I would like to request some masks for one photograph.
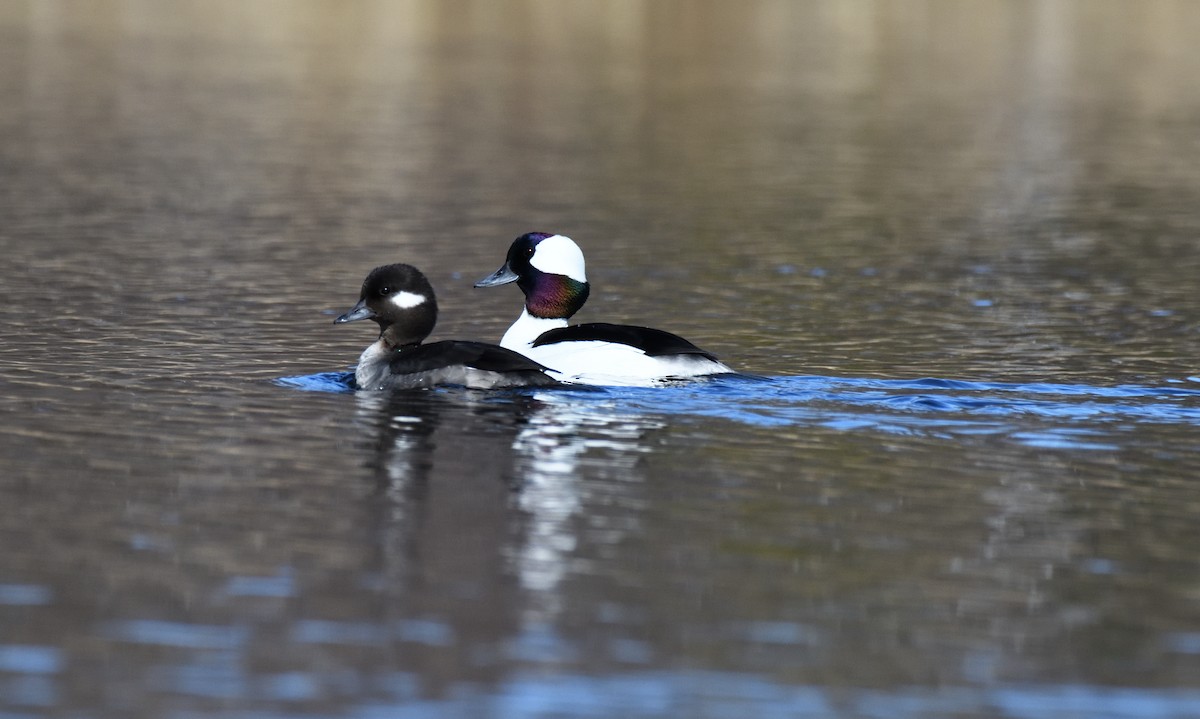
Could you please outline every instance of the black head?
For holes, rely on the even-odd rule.
[[[476,283],[475,287],[490,287],[516,282],[526,297],[526,308],[533,316],[552,318],[569,318],[582,307],[589,293],[583,254],[570,238],[562,235],[539,232],[531,232],[519,237],[510,245],[504,265],[491,275]]]
[[[372,318],[379,326],[381,337],[393,346],[400,347],[420,344],[433,330],[437,317],[437,306],[434,291],[427,279],[418,269],[410,265],[399,263],[374,268],[363,282],[358,303],[334,321],[338,324]]]

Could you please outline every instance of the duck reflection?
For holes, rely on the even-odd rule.
[[[535,410],[536,400],[526,395],[481,393],[447,390],[358,393],[358,419],[370,448],[367,463],[375,484],[375,519],[380,551],[388,554],[381,569],[393,584],[411,580],[410,570],[420,572],[428,582],[461,574],[469,585],[496,571],[495,548],[509,543],[513,528],[505,512],[512,490],[521,484],[513,469],[512,446],[521,427]]]
[[[485,681],[515,654],[527,659],[527,636],[543,636],[565,605],[571,573],[586,566],[587,541],[615,542],[637,526],[627,516],[623,522],[597,522],[590,512],[611,505],[613,492],[635,492],[642,476],[640,457],[649,450],[648,435],[663,425],[654,419],[615,411],[602,392],[565,391],[492,393],[446,390],[358,394],[358,415],[370,443],[368,465],[376,483],[375,528],[379,576],[389,594],[400,598],[398,609],[406,618],[438,617],[454,629],[455,669],[423,667],[419,673],[463,677],[463,672]]]
[[[629,521],[616,528],[601,525],[601,515],[589,515],[585,508],[588,504],[608,504],[611,492],[623,486],[607,480],[638,483],[642,475],[639,459],[651,449],[645,439],[650,432],[663,427],[663,423],[643,415],[617,412],[603,402],[580,402],[561,393],[542,393],[537,413],[530,414],[511,445],[521,486],[513,501],[527,519],[522,543],[513,556],[518,577],[530,600],[526,608],[526,619],[546,623],[561,611],[563,596],[558,590],[571,565],[579,540],[580,518],[589,516],[588,530],[591,537],[600,537],[605,544],[614,544],[627,532],[637,528]]]

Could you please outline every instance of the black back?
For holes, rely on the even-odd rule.
[[[408,347],[394,353],[389,363],[390,372],[395,375],[420,373],[458,365],[462,365],[479,370],[506,373],[517,373],[531,384],[547,386],[559,383],[545,373],[546,367],[518,353],[499,346],[480,342],[451,340]],[[544,383],[538,380],[544,378]]]
[[[534,347],[573,341],[603,341],[624,344],[642,350],[646,355],[654,357],[676,355],[699,355],[715,362],[719,361],[716,356],[700,348],[683,338],[665,331],[639,326],[604,323],[585,323],[567,327],[548,330],[539,336],[533,343]]]

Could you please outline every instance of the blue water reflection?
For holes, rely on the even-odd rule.
[[[58,672],[62,667],[62,651],[54,647],[27,645],[0,645],[0,672],[7,672],[27,674],[50,674]]]
[[[440,621],[424,619],[408,619],[396,621],[390,627],[368,622],[343,622],[310,619],[299,622],[291,630],[291,641],[301,643],[324,644],[379,645],[394,641],[407,642],[432,646],[448,646],[454,642],[455,636],[453,628]]]
[[[49,604],[53,597],[53,593],[49,588],[37,585],[21,584],[0,584],[0,605],[27,605],[32,606]]]
[[[873,431],[906,435],[945,436],[1002,435],[1024,445],[1046,449],[1119,450],[1122,428],[1143,423],[1200,425],[1200,389],[1191,378],[1162,385],[1129,385],[1103,386],[1079,384],[982,382],[935,378],[893,380],[818,376],[797,376],[762,378],[734,376],[664,387],[543,390],[531,394],[547,407],[570,407],[574,416],[707,417],[766,427],[794,425],[815,426],[847,431]],[[350,373],[324,373],[276,380],[279,385],[308,391],[351,392]]]
[[[290,570],[285,568],[276,576],[257,577],[239,576],[230,578],[225,591],[229,596],[288,597],[295,594],[296,588],[293,574]]]
[[[107,633],[115,639],[131,643],[197,649],[232,649],[243,645],[250,637],[249,631],[244,628],[218,625],[204,625],[156,620],[131,620],[111,623]]]
[[[740,719],[749,715],[759,719],[847,716],[898,719],[982,715],[1011,719],[1039,719],[1049,716],[1142,719],[1182,719],[1193,716],[1200,703],[1200,691],[1182,690],[1128,689],[1080,685],[1053,687],[1012,686],[989,690],[949,687],[939,690],[921,688],[893,691],[852,690],[832,691],[817,687],[781,685],[750,675],[715,672],[642,672],[608,676],[561,675],[552,677],[519,674],[487,695],[478,693],[468,686],[459,687],[449,699],[417,700],[407,696],[405,682],[395,684],[396,701],[356,707],[344,715],[359,718],[419,719],[450,716],[487,716],[502,719],[536,719],[552,717],[646,717],[691,716],[715,719]],[[282,714],[260,714],[263,718],[287,716]]]

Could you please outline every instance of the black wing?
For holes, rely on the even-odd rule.
[[[393,374],[409,374],[436,370],[455,365],[461,365],[485,371],[543,373],[546,367],[518,353],[498,346],[480,342],[449,340],[407,348],[394,354],[390,362],[390,369]]]
[[[699,355],[715,362],[719,361],[716,356],[700,348],[683,338],[665,331],[639,326],[604,323],[586,323],[546,331],[533,342],[534,347],[570,341],[604,341],[628,345],[641,350],[648,356],[691,355]]]

